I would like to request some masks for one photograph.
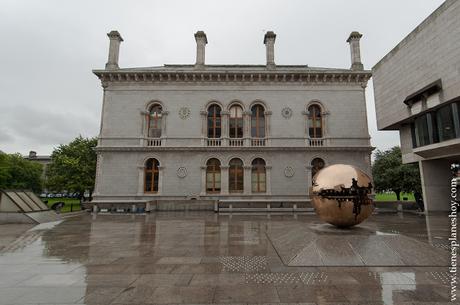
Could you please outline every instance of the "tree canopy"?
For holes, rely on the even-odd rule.
[[[65,190],[69,192],[76,192],[83,196],[84,192],[88,190],[91,196],[94,189],[96,169],[96,154],[94,149],[97,144],[97,138],[84,138],[80,135],[68,144],[61,145],[52,152],[51,159],[51,163],[48,167],[47,172],[47,186],[49,190],[55,191],[59,192]]]
[[[0,152],[0,189],[29,189],[37,193],[41,191],[42,187],[42,179],[43,167],[41,164],[24,159],[20,154],[8,154]]]
[[[377,150],[372,168],[372,172],[375,186],[375,190],[379,192],[384,191],[391,191],[395,192],[398,200],[400,200],[400,192],[421,192],[421,185],[418,164],[402,164],[402,157],[400,147],[396,146],[388,150],[384,151]]]

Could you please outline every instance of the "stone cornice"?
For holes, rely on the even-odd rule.
[[[168,152],[173,151],[201,151],[206,152],[213,151],[211,152],[234,151],[306,151],[367,151],[372,152],[376,147],[368,146],[331,146],[313,147],[309,146],[301,147],[267,147],[269,146],[261,147],[244,147],[244,149],[241,147],[171,147],[160,147],[162,146],[154,147],[111,147],[106,146],[102,147],[96,147],[95,150],[97,153],[111,151],[140,152],[155,152],[164,151]]]
[[[292,72],[284,71],[256,71],[252,72],[244,71],[224,71],[220,72],[214,71],[164,71],[134,70],[130,71],[122,70],[93,70],[93,72],[101,81],[104,86],[114,83],[164,84],[174,84],[178,83],[185,84],[230,84],[247,85],[254,84],[258,85],[285,84],[306,85],[329,84],[338,84],[351,85],[356,84],[365,85],[372,75],[370,71],[334,70],[325,70],[295,71]]]

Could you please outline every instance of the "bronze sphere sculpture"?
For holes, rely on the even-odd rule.
[[[310,190],[312,201],[316,214],[324,221],[338,227],[350,227],[359,224],[371,215],[374,209],[374,205],[373,201],[369,196],[372,192],[372,186],[370,177],[361,170],[353,166],[344,164],[334,164],[321,169],[313,178],[313,185]]]

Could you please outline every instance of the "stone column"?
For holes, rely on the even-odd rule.
[[[229,132],[229,118],[230,112],[225,110],[224,110],[222,111],[221,112],[221,130],[222,146],[228,146]]]
[[[266,46],[266,65],[268,69],[274,69],[275,67],[274,54],[274,47],[276,36],[276,34],[272,31],[267,31],[264,37],[264,43]]]
[[[304,168],[306,168],[306,188],[307,188],[306,192],[309,196],[310,187],[312,186],[312,166],[310,165],[308,165]]]
[[[304,131],[304,135],[307,147],[308,145],[309,147],[309,137],[310,139],[309,133],[309,129],[308,118],[309,112],[306,110],[302,111],[302,113],[304,119],[305,125]]]
[[[119,69],[118,61],[119,57],[119,50],[120,44],[123,40],[119,32],[114,30],[107,34],[108,38],[109,37],[110,41],[108,58],[108,62],[106,64],[106,68],[107,70],[114,69]]]
[[[206,34],[202,31],[197,31],[195,34],[195,38],[197,46],[196,61],[195,67],[200,68],[204,67],[205,63],[205,47],[208,42],[207,39]]]
[[[96,169],[95,186],[94,191],[94,195],[96,196],[100,194],[100,187],[102,172],[102,168],[101,170],[103,160],[103,156],[99,153],[97,154]]]
[[[202,146],[206,146],[207,132],[207,111],[204,110],[200,111],[200,112],[202,123],[201,141]]]
[[[250,144],[251,138],[251,111],[244,111],[243,114],[243,130],[244,146],[249,147],[247,146],[251,146],[251,142]]]
[[[206,194],[206,172],[207,166],[205,165],[200,167],[201,169],[201,190],[200,194],[201,196],[205,196]]]
[[[162,195],[163,193],[163,178],[164,174],[165,166],[159,166],[159,174],[158,191],[157,195]]]
[[[265,168],[266,170],[266,193],[267,195],[271,195],[271,172],[272,166],[267,165]]]
[[[140,196],[144,194],[144,166],[138,166],[138,186],[137,195]]]
[[[347,41],[350,45],[351,57],[351,69],[354,70],[364,70],[363,65],[361,61],[360,50],[360,40],[362,36],[359,32],[355,31],[351,33]]]
[[[265,118],[265,131],[266,145],[269,146],[270,146],[271,124],[271,119],[272,111],[266,111],[264,112]]]
[[[221,165],[221,194],[224,195],[228,195],[229,193],[229,166],[227,165]]]
[[[245,165],[244,167],[243,165],[244,173],[244,194],[248,195],[252,194],[251,180],[251,176],[252,166],[250,165]]]
[[[167,133],[167,119],[169,112],[170,111],[163,111],[161,115],[162,115],[162,120],[161,125],[162,123],[161,129],[162,127],[161,143],[163,147],[166,143]]]

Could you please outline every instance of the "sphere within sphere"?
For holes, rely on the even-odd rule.
[[[317,173],[313,178],[313,186],[311,187],[312,201],[316,214],[324,221],[338,227],[350,227],[359,224],[370,216],[374,209],[374,204],[371,198],[367,197],[372,193],[372,186],[370,177],[361,170],[353,166],[344,164],[335,164],[324,168]]]

